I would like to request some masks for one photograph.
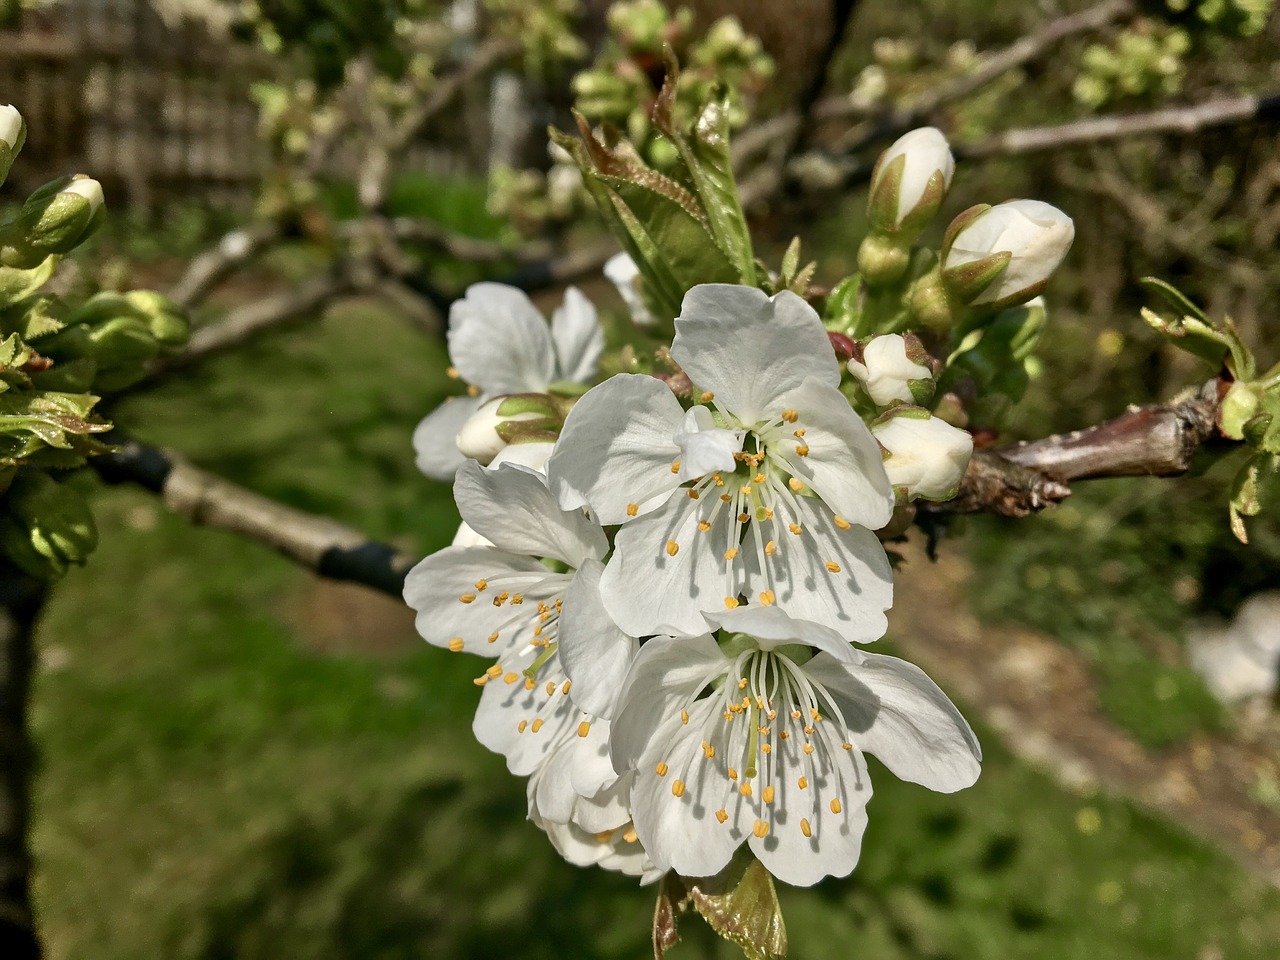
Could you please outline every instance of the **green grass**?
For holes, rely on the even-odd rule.
[[[331,653],[312,643],[314,580],[285,561],[225,533],[190,528],[140,491],[113,488],[96,497],[103,543],[90,565],[61,584],[41,628],[34,724],[41,751],[35,830],[38,907],[53,957],[91,960],[265,958],[640,958],[646,956],[653,893],[625,878],[567,866],[524,818],[524,788],[469,733],[480,662],[415,644],[407,616],[402,622],[403,642],[367,650],[360,627]],[[1190,960],[1211,946],[1229,958],[1270,958],[1280,953],[1280,894],[1247,877],[1223,856],[1116,798],[1070,796],[1002,751],[991,733],[980,730],[988,753],[983,776],[973,789],[948,797],[898,782],[879,766],[862,864],[852,878],[782,894],[795,959],[1030,957],[1052,960]],[[417,476],[408,439],[414,424],[442,395],[443,352],[386,316],[351,307],[309,327],[195,371],[117,411],[131,429],[251,487],[426,551],[446,541],[456,520],[446,489]],[[734,956],[729,948],[707,943],[690,920],[688,942],[674,957]]]

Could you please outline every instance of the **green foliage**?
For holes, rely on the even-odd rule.
[[[1080,72],[1073,87],[1073,94],[1078,101],[1096,110],[1116,99],[1164,96],[1179,93],[1184,77],[1184,58],[1191,46],[1191,39],[1185,30],[1149,21],[1139,21],[1135,26],[1122,30],[1111,42],[1090,44],[1081,56]]]

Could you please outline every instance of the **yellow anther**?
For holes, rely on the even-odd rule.
[[[842,811],[842,805],[840,800],[838,797],[832,799],[829,806],[833,814],[840,814]]]
[[[607,843],[611,840],[614,830],[606,830],[596,834],[595,837],[596,841],[603,844]]]
[[[453,652],[460,652],[465,645],[463,639],[459,637],[450,638],[448,645],[449,650]]]
[[[788,530],[794,535],[798,536],[802,534],[803,530],[802,526],[796,523],[792,523],[788,525]]]
[[[503,669],[500,664],[494,664],[488,668],[487,673],[491,678],[496,678],[502,675]]]
[[[777,713],[776,711],[771,709],[766,714],[768,720],[772,721],[776,719]]]
[[[487,674],[484,674],[474,679],[473,683],[478,686],[484,686],[488,682],[489,678]]]
[[[849,751],[853,750],[853,745],[847,741],[842,744],[842,749]]]
[[[728,818],[728,814],[726,810],[722,808],[715,812],[716,819],[722,824],[726,822]]]
[[[741,494],[745,497],[750,497],[752,489],[750,485],[745,485],[740,489]]]
[[[763,605],[768,606],[773,605],[776,601],[776,597],[774,591],[770,590],[764,590],[759,596],[760,601]]]
[[[493,643],[497,641],[499,637],[499,632],[495,631],[487,637],[487,643]]]
[[[794,476],[788,480],[788,485],[792,491],[798,493],[802,491],[804,486],[803,482]]]
[[[591,725],[589,721],[583,721],[578,725],[577,734],[581,739],[587,737],[589,733]]]
[[[792,711],[791,711],[790,715],[792,719],[800,719],[802,715],[800,711],[797,709]]]
[[[814,746],[810,743],[805,743],[803,747],[804,754],[810,755],[814,753]]]
[[[761,746],[761,751],[766,754],[771,753],[772,748],[770,744],[766,743]]]
[[[780,739],[786,740],[790,738],[790,733],[786,730],[780,731]]]
[[[728,596],[724,598],[724,602],[727,609],[735,609],[739,604],[737,597],[730,597]]]
[[[841,573],[842,569],[840,565],[833,561],[829,561],[824,564],[829,573],[837,574]]]
[[[808,785],[808,780],[804,775],[798,778],[797,784],[799,789],[802,790],[806,789]]]
[[[789,408],[782,411],[782,419],[789,423],[795,423],[798,419],[798,412]]]
[[[728,770],[728,779],[735,781],[738,779],[738,773],[735,768],[729,767]]]
[[[738,548],[730,548],[724,552],[724,558],[731,561],[737,557],[739,552]]]
[[[626,514],[630,517],[635,517],[638,513],[638,504],[633,503],[629,503],[626,508]]]
[[[478,387],[474,385],[468,385],[466,391],[467,395],[472,397],[476,397],[480,395],[480,391]]]
[[[774,512],[772,508],[765,507],[764,512],[764,519],[768,520],[772,520],[774,517]]]
[[[556,688],[556,683],[553,681],[548,681],[546,688],[546,692],[548,696],[553,696]]]
[[[664,761],[659,761],[655,769],[656,774],[660,777],[662,777],[666,775],[669,769],[668,765]]]
[[[739,689],[745,689],[748,684],[748,681],[746,677],[741,677],[738,686]]]
[[[518,725],[518,732],[522,734],[528,726],[528,720],[522,719]]]
[[[704,750],[704,755],[706,759],[713,759],[715,756],[715,749],[714,745],[708,744],[704,744],[703,748]]]
[[[750,518],[748,513],[744,512],[737,515],[737,521],[740,523],[746,523]]]
[[[720,474],[716,474],[712,476],[714,482],[717,487],[723,486],[725,482],[723,478]]]
[[[459,602],[466,604],[474,602],[477,594],[471,593],[459,595]]]
[[[765,546],[764,551],[767,556],[771,557],[777,555],[778,549],[777,545],[774,540],[770,540]]]
[[[519,674],[512,672],[508,672],[503,678],[504,682],[508,685],[515,683],[519,678]]]
[[[711,527],[711,523],[706,520],[700,520],[698,524],[698,528],[701,532],[705,532],[709,531]]]
[[[766,482],[766,478],[765,474],[761,472],[756,474],[753,479],[753,482],[757,484],[763,484]]]
[[[810,715],[812,719],[816,722],[820,721],[822,718],[818,710],[810,707]]]
[[[839,515],[834,515],[834,521],[837,527],[842,530],[846,530],[850,529],[851,525],[846,519]]]
[[[681,711],[681,719],[683,724],[688,724],[689,720],[689,716],[687,710],[683,709]]]
[[[739,788],[739,793],[743,796],[752,796],[752,790],[750,782],[743,781]]]
[[[487,587],[487,579],[482,578],[475,582],[474,586],[475,590],[483,592]]]
[[[799,457],[807,457],[810,452],[810,447],[806,444],[801,444],[796,447],[795,452]]]
[[[526,677],[524,685],[526,689],[531,691],[536,688],[536,683],[532,677]]]
[[[516,594],[511,597],[511,603],[514,605],[519,605],[523,603],[525,598],[522,594]]]
[[[758,838],[763,838],[769,833],[769,825],[765,822],[761,820],[756,820],[753,829],[753,834]]]
[[[727,710],[722,713],[723,718],[728,721],[733,719],[733,714]]]
[[[668,540],[666,546],[666,553],[673,558],[679,551],[679,545],[673,540]]]
[[[451,379],[460,379],[460,374],[456,367],[451,366],[446,369],[446,375]]]
[[[703,391],[700,395],[700,403],[710,403],[714,398],[714,393],[710,391]]]
[[[542,718],[538,718],[533,721],[531,728],[534,733],[539,732],[541,728],[544,724],[544,720]]]
[[[801,833],[808,839],[812,836],[811,826],[807,818],[802,818],[800,822]]]
[[[638,837],[634,828],[635,827],[629,826],[623,835],[624,842],[629,844],[637,842]]]
[[[793,435],[797,438],[803,438],[805,435],[805,429],[801,428],[793,431]]]
[[[811,725],[805,725],[804,732],[808,735],[812,736],[815,732],[815,727]]]
[[[681,461],[678,460],[672,463],[671,472],[674,474],[678,474],[681,468]]]
[[[695,500],[699,499],[700,493],[696,488],[689,488],[687,491],[687,496],[691,499]]]
[[[685,791],[685,783],[678,779],[673,782],[671,793],[678,798],[683,796]]]
[[[773,804],[775,792],[773,785],[767,785],[762,792],[762,799],[767,804]]]

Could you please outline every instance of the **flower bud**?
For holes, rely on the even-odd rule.
[[[190,336],[190,324],[184,311],[177,303],[160,293],[148,290],[135,290],[124,293],[123,299],[134,314],[145,322],[150,333],[163,348],[173,349],[185,346]]]
[[[0,517],[0,545],[11,559],[27,573],[45,580],[63,575],[71,564],[83,564],[97,544],[98,534],[88,506],[79,493],[41,471],[24,471],[15,476],[5,498],[6,513]]]
[[[973,448],[973,440],[968,432],[954,427],[922,408],[903,405],[895,407],[871,425],[871,431],[884,450],[884,467],[901,503],[916,499],[944,501],[955,496],[968,464]]]
[[[543,394],[515,394],[491,399],[482,405],[463,425],[456,438],[457,447],[464,455],[486,466],[511,443],[542,442],[555,439],[563,423],[563,417],[553,399]]]
[[[943,248],[941,267],[943,279],[949,290],[964,303],[976,306],[1002,307],[1024,302],[1042,291],[1050,276],[1064,258],[1074,239],[1074,226],[1071,218],[1049,204],[1032,200],[1016,200],[990,207],[980,206],[961,213],[948,229]]]
[[[102,190],[99,181],[80,175],[55,180],[35,191],[23,206],[15,225],[21,233],[8,241],[13,249],[6,251],[6,265],[24,268],[35,266],[51,254],[64,254],[74,249],[99,226],[104,216],[104,203]]]
[[[926,127],[912,130],[895,141],[880,157],[873,172],[868,204],[868,212],[873,230],[884,233],[908,233],[909,239],[916,237],[941,206],[954,174],[955,162],[945,137],[937,128]]]
[[[863,348],[861,358],[851,359],[848,364],[848,371],[862,383],[873,402],[880,407],[887,407],[897,403],[924,404],[932,397],[934,386],[932,369],[929,365],[929,358],[918,338],[913,335],[886,334],[872,338]]]
[[[25,123],[19,111],[11,105],[2,105],[0,109],[0,183],[3,183],[13,163],[25,142],[26,130]]]

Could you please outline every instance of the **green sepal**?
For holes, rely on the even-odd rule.
[[[1253,380],[1256,368],[1252,353],[1242,340],[1230,319],[1224,317],[1220,324],[1211,320],[1182,293],[1167,282],[1149,276],[1141,281],[1147,287],[1159,293],[1183,314],[1166,316],[1144,307],[1141,311],[1142,318],[1154,329],[1163,334],[1178,347],[1204,360],[1215,368],[1225,365],[1235,380],[1242,381]]]
[[[1276,501],[1280,499],[1280,454],[1260,453],[1250,458],[1237,474],[1232,483],[1229,510],[1231,529],[1241,543],[1249,543],[1244,518],[1259,515],[1264,509],[1274,507]]]
[[[83,564],[98,543],[98,533],[89,507],[80,494],[42,471],[21,471],[14,476],[4,498],[5,514],[0,517],[0,544],[15,563],[34,576],[50,580],[61,575],[71,564]]]
[[[10,303],[20,300],[36,292],[52,277],[61,258],[56,255],[50,255],[34,266],[28,267],[10,267],[0,265],[0,298]]]
[[[995,282],[1006,269],[1012,258],[1012,251],[999,251],[962,265],[949,267],[942,271],[941,277],[949,293],[960,303],[970,304]],[[1026,299],[1035,294],[1028,293]]]
[[[847,335],[856,340],[864,337],[867,332],[863,327],[862,321],[863,315],[860,302],[861,277],[856,273],[843,279],[831,290],[826,299],[824,324],[827,329]]]

